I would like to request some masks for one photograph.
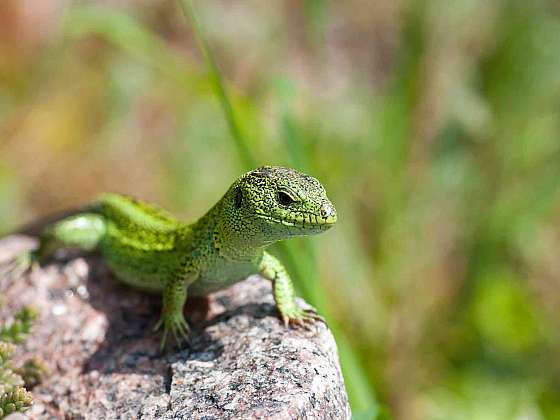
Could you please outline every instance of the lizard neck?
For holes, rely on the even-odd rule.
[[[225,196],[198,222],[206,225],[215,249],[222,256],[228,259],[238,261],[252,261],[261,257],[265,248],[273,242],[263,241],[261,232],[252,224],[236,218],[232,212],[228,211],[229,206],[228,200]]]

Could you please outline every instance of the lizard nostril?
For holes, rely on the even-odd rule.
[[[330,216],[334,215],[334,210],[331,204],[322,204],[321,208],[320,209],[320,213],[323,218],[326,218]]]

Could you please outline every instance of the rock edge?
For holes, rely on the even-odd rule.
[[[162,355],[159,351],[159,335],[150,331],[157,318],[160,308],[159,297],[136,291],[119,284],[97,256],[53,262],[1,288],[3,303],[0,312],[0,319],[4,320],[22,305],[32,304],[40,313],[32,335],[17,358],[37,356],[45,361],[51,373],[44,382],[32,390],[36,402],[28,414],[33,418],[66,418],[219,419],[256,418],[289,419],[293,418],[350,419],[350,408],[340,369],[335,341],[325,324],[317,323],[307,330],[285,329],[277,316],[268,281],[255,276],[201,300],[188,302],[187,318],[193,328],[190,344]],[[0,264],[34,243],[28,238],[17,235],[0,240]]]

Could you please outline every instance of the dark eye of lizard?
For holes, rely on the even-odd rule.
[[[287,193],[283,191],[279,191],[277,194],[277,199],[280,205],[284,206],[288,206],[297,201],[292,198],[292,196]]]
[[[238,187],[236,191],[235,197],[234,200],[235,207],[238,209],[241,208],[243,197],[243,193],[241,189],[241,188]]]

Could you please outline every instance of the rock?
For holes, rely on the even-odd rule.
[[[15,412],[17,413],[13,413],[5,417],[4,420],[26,420],[29,418],[23,414],[19,413]]]
[[[340,370],[335,342],[328,328],[323,323],[316,323],[306,330],[285,328],[277,316],[268,281],[255,276],[201,300],[188,301],[187,318],[194,330],[189,343],[163,354],[159,350],[160,334],[150,331],[158,317],[161,306],[159,297],[136,291],[120,284],[114,279],[99,257],[91,256],[53,262],[1,287],[3,304],[0,310],[0,319],[5,319],[23,305],[33,305],[40,314],[30,337],[22,348],[19,359],[35,356],[44,360],[50,372],[43,382],[32,390],[35,402],[28,414],[33,418],[124,418],[165,419],[263,418],[284,419],[296,418],[337,419],[350,418],[348,400]],[[11,236],[0,241],[0,263],[33,243],[27,237]]]

